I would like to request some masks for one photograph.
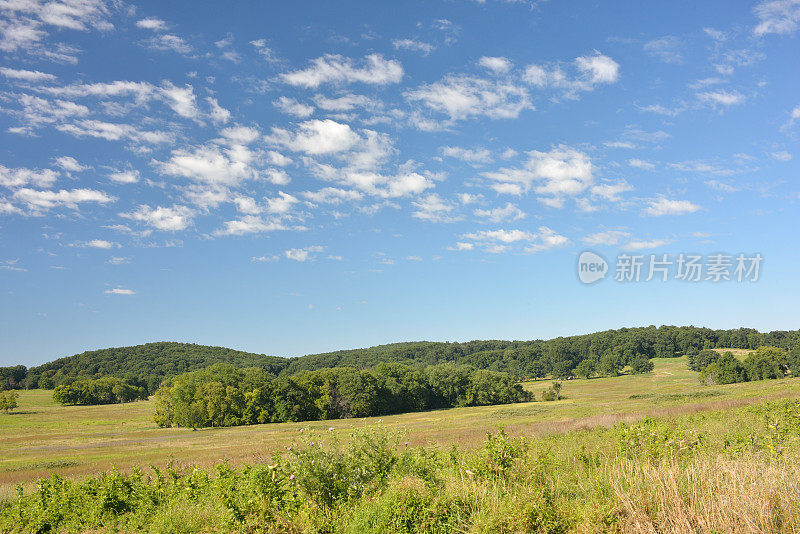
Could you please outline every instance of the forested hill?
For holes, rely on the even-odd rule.
[[[447,362],[470,365],[477,368],[508,372],[520,378],[533,378],[551,375],[558,377],[571,376],[582,361],[591,360],[597,367],[612,372],[643,358],[672,357],[699,351],[706,348],[730,348],[753,349],[766,345],[788,348],[800,345],[800,331],[777,331],[762,333],[752,329],[715,330],[697,327],[651,326],[606,331],[583,335],[535,341],[411,342],[287,358],[244,352],[225,348],[182,343],[164,342],[92,351],[60,359],[28,370],[26,375],[24,366],[0,368],[0,389],[11,387],[51,387],[80,378],[94,378],[106,375],[117,376],[152,393],[164,378],[203,368],[216,363],[226,363],[239,367],[260,367],[275,375],[335,367],[368,368],[382,362],[396,362],[419,367]]]
[[[280,373],[288,363],[288,359],[272,356],[245,352],[227,348],[175,342],[157,342],[127,347],[112,348],[90,351],[59,359],[28,370],[27,377],[28,387],[36,387],[51,388],[74,377],[89,378],[110,375],[125,379],[132,384],[145,387],[149,392],[153,392],[164,378],[204,368],[215,363],[226,363],[239,367],[260,367],[274,374]]]

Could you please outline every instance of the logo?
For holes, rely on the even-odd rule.
[[[578,271],[578,277],[581,282],[585,284],[592,284],[604,278],[608,271],[608,262],[600,255],[590,251],[584,251],[579,256],[577,265]]]

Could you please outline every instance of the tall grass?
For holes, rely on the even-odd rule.
[[[515,437],[498,430],[488,435],[482,447],[476,449],[408,447],[405,436],[376,427],[356,428],[347,443],[340,443],[333,433],[299,432],[295,445],[264,463],[236,468],[224,463],[211,470],[181,468],[115,471],[75,482],[55,476],[39,481],[35,489],[0,503],[0,531],[19,532],[135,532],[402,533],[645,532],[649,533],[724,532],[800,532],[800,400],[784,400],[748,406],[569,432],[535,439]]]

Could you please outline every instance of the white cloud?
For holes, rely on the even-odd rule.
[[[20,70],[4,67],[0,68],[0,73],[7,78],[29,82],[49,82],[54,81],[58,78],[55,75],[38,71]]]
[[[284,96],[283,95],[272,103],[278,110],[285,114],[286,114],[301,118],[306,118],[313,114],[315,109],[313,106],[298,102],[296,99]]]
[[[306,191],[302,193],[304,197],[313,202],[327,204],[339,204],[346,201],[359,201],[363,196],[363,194],[357,191],[331,187],[327,187],[317,191]]]
[[[530,232],[518,229],[510,230],[484,230],[472,233],[468,233],[461,236],[464,239],[475,241],[495,241],[505,243],[513,243],[523,241],[532,241],[536,239],[536,235]]]
[[[514,204],[510,203],[506,203],[505,206],[491,209],[477,209],[474,211],[474,215],[487,220],[491,222],[498,223],[510,220],[519,220],[525,218],[526,214]]]
[[[314,253],[318,253],[323,251],[325,247],[319,246],[308,246],[310,247],[298,248],[294,248],[284,251],[285,258],[298,262],[313,261],[315,258]]]
[[[616,230],[609,230],[588,235],[581,239],[584,243],[590,246],[598,246],[605,245],[610,246],[618,244],[622,238],[630,236],[631,235],[627,232]]]
[[[724,90],[717,91],[711,91],[698,93],[697,96],[700,101],[706,103],[713,105],[717,105],[728,106],[741,104],[745,102],[746,97],[740,93],[736,91],[729,92]]]
[[[626,250],[632,251],[636,251],[661,247],[666,245],[671,242],[667,240],[657,239],[652,240],[635,240],[631,241],[623,246],[622,248]]]
[[[678,215],[693,213],[699,210],[700,206],[687,200],[671,200],[664,197],[659,197],[650,201],[649,205],[644,211],[645,214],[651,216]]]
[[[754,10],[759,22],[756,26],[753,31],[755,35],[760,36],[771,34],[786,34],[793,33],[797,28],[800,17],[800,1],[796,0],[768,0],[757,5]]]
[[[110,249],[120,246],[118,244],[110,241],[98,239],[90,240],[86,242],[81,246],[89,248]]]
[[[294,151],[314,155],[331,154],[350,150],[361,138],[349,125],[340,123],[329,119],[321,120],[316,119],[301,123],[294,133],[281,128],[273,128],[271,136],[267,136],[267,141],[284,147]]]
[[[196,99],[192,86],[188,84],[182,87],[176,86],[169,82],[165,82],[162,87],[161,91],[165,98],[166,102],[175,113],[184,118],[196,119],[200,114],[196,104]]]
[[[147,205],[139,205],[137,209],[129,213],[121,213],[120,216],[130,219],[142,222],[147,225],[158,230],[167,231],[178,231],[186,229],[192,222],[194,211],[188,207],[177,205],[171,207],[159,206],[152,208]]]
[[[13,197],[17,200],[25,204],[33,213],[40,213],[47,210],[61,206],[73,209],[77,209],[79,204],[84,203],[95,203],[104,204],[116,201],[116,198],[101,191],[84,188],[78,189],[54,191],[49,190],[41,191],[34,190],[27,188],[23,188],[15,191]]]
[[[569,239],[566,237],[558,234],[547,226],[540,226],[538,229],[538,233],[537,237],[539,242],[529,246],[524,249],[527,252],[534,253],[548,250],[569,244]]]
[[[458,159],[472,164],[479,163],[488,163],[492,162],[491,152],[484,148],[479,147],[474,149],[468,149],[460,147],[450,146],[444,146],[439,148],[443,156]]]
[[[484,176],[498,183],[494,186],[495,191],[516,194],[526,192],[533,188],[537,194],[558,198],[580,194],[593,183],[593,166],[589,157],[585,153],[569,147],[559,146],[547,152],[535,151],[528,152],[529,160],[520,168],[502,168],[496,171],[482,173]]]
[[[219,105],[218,101],[214,98],[208,97],[205,99],[210,108],[209,116],[214,124],[218,125],[227,123],[231,116],[231,112]]]
[[[89,111],[88,107],[69,101],[58,99],[52,101],[35,96],[24,94],[19,97],[22,108],[21,115],[26,124],[37,126],[41,124],[50,124],[60,122],[73,117],[89,115]]]
[[[154,161],[153,163],[165,174],[185,177],[198,182],[211,185],[236,185],[246,179],[254,179],[258,177],[258,171],[254,166],[256,156],[247,146],[239,143],[248,139],[250,129],[230,128],[223,131],[223,135],[228,134],[229,146],[220,146],[216,144],[211,144],[190,148],[173,150],[169,160],[165,162]]]
[[[124,140],[129,140],[133,142],[145,144],[162,144],[171,142],[173,139],[173,134],[161,131],[144,131],[128,124],[111,123],[95,120],[81,120],[74,123],[56,125],[58,130],[76,137],[91,137],[103,139],[111,141]]]
[[[611,202],[617,202],[621,201],[620,194],[634,190],[634,188],[626,180],[621,180],[616,182],[607,182],[592,186],[590,190],[593,197],[602,199]]]
[[[290,211],[294,204],[298,203],[299,199],[289,194],[280,190],[277,197],[267,199],[267,210],[271,213],[284,214]]]
[[[326,111],[339,112],[345,112],[350,111],[356,108],[376,109],[380,106],[380,102],[375,101],[363,95],[349,94],[334,98],[330,98],[320,94],[314,95],[314,100],[318,107]]]
[[[63,156],[55,159],[55,164],[59,167],[65,171],[70,172],[81,172],[86,170],[91,169],[91,167],[82,165],[74,158],[69,156]]]
[[[655,165],[648,161],[637,158],[633,158],[628,160],[628,165],[632,167],[644,170],[650,171],[655,169]]]
[[[129,184],[138,182],[140,175],[138,170],[132,169],[126,170],[113,172],[108,175],[109,179],[114,182],[124,184]]]
[[[398,39],[393,41],[392,43],[395,49],[399,50],[401,49],[419,52],[426,56],[436,48],[434,46],[428,43],[417,40],[407,38],[405,39]]]
[[[502,57],[490,57],[484,56],[479,59],[478,64],[484,68],[495,74],[506,74],[512,69],[513,63],[508,58]]]
[[[164,31],[168,29],[168,26],[165,21],[154,17],[146,17],[148,18],[141,19],[136,22],[136,25],[138,28],[151,30],[156,31]]]
[[[683,59],[681,53],[682,43],[677,37],[671,36],[666,36],[661,38],[649,41],[643,47],[648,54],[666,63],[678,64],[682,63]]]
[[[254,233],[260,233],[272,231],[285,230],[289,229],[284,224],[277,220],[266,220],[256,216],[251,215],[247,215],[239,219],[224,222],[224,227],[214,232],[214,235],[220,236],[227,235],[242,235]]]
[[[715,180],[709,180],[704,183],[709,187],[716,190],[725,192],[730,193],[739,191],[739,188],[733,185]]]
[[[342,84],[359,82],[368,84],[383,85],[401,82],[403,75],[403,69],[401,63],[395,60],[387,60],[378,54],[371,54],[358,64],[351,59],[338,55],[327,54],[311,61],[311,66],[305,69],[281,74],[283,81],[291,85],[314,88],[326,83]]]
[[[784,162],[789,161],[793,158],[792,154],[785,150],[781,151],[773,152],[770,154],[773,159]]]
[[[262,212],[263,208],[257,204],[256,200],[250,197],[244,196],[236,196],[233,200],[239,212],[248,215],[256,215]]]
[[[136,292],[130,289],[122,288],[117,287],[119,288],[115,288],[111,289],[105,291],[106,294],[121,295],[134,295],[135,293]]]
[[[173,34],[160,34],[150,38],[145,41],[149,48],[161,51],[172,51],[181,54],[186,55],[191,53],[193,49],[183,38]]]
[[[578,93],[582,91],[593,91],[598,85],[616,83],[619,79],[620,66],[613,59],[598,52],[593,54],[577,57],[574,62],[578,75],[571,77],[564,73],[560,66],[545,66],[533,64],[525,68],[522,78],[528,84],[542,88],[551,88],[561,90],[565,98],[573,99],[578,98]]]
[[[48,169],[38,170],[23,168],[10,168],[0,165],[0,186],[8,188],[14,188],[31,185],[39,187],[50,187],[58,180],[58,172]]]
[[[453,214],[455,207],[453,204],[443,199],[436,193],[432,193],[412,203],[416,210],[412,212],[412,217],[432,222],[453,222],[461,218]]]
[[[443,80],[430,84],[423,85],[413,90],[406,91],[404,95],[407,100],[420,103],[431,111],[446,115],[449,123],[481,116],[497,119],[517,118],[524,109],[532,109],[527,89],[506,80],[491,80],[463,75],[448,75]],[[416,124],[423,129],[436,127],[423,121]]]

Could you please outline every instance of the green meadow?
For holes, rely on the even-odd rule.
[[[263,462],[295,441],[300,429],[332,431],[346,439],[354,428],[377,425],[402,432],[411,446],[432,446],[443,450],[453,444],[466,449],[481,447],[487,433],[503,427],[509,435],[538,438],[622,422],[635,422],[646,417],[671,418],[698,412],[733,408],[766,400],[800,396],[800,381],[792,378],[716,386],[702,386],[697,379],[698,374],[687,369],[685,358],[654,359],[655,369],[649,374],[563,381],[564,400],[541,402],[541,391],[551,386],[548,380],[527,382],[523,386],[536,394],[537,401],[519,404],[452,409],[361,419],[273,424],[207,429],[158,428],[152,420],[153,401],[93,406],[60,406],[52,401],[52,391],[36,390],[20,391],[19,406],[12,415],[0,415],[0,496],[10,496],[19,482],[29,487],[31,482],[54,473],[77,478],[95,474],[116,467],[124,471],[134,466],[169,465],[209,467],[227,459],[232,465]]]

